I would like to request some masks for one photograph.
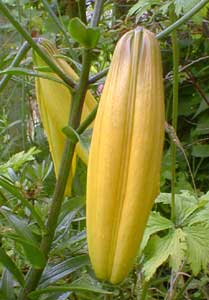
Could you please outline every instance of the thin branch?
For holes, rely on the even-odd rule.
[[[99,80],[105,76],[106,76],[109,70],[109,68],[107,68],[98,73],[94,76],[93,76],[90,78],[88,83],[91,84],[92,84]]]
[[[196,80],[194,76],[193,76],[191,72],[187,71],[186,72],[193,86],[201,96],[209,107],[209,100],[199,84]]]
[[[205,57],[201,57],[184,66],[180,66],[179,68],[179,72],[183,72],[184,71],[188,68],[189,68],[195,64],[205,60],[209,59],[209,56],[203,56]]]
[[[61,23],[59,19],[51,8],[47,0],[42,0],[42,2],[45,8],[49,14],[51,18],[54,22],[58,28],[63,34],[65,38],[68,45],[68,49],[73,59],[76,60],[78,59],[76,52],[72,49],[72,44],[70,43],[68,34],[64,27]]]
[[[165,123],[165,130],[168,134],[173,143],[175,143],[175,144],[180,150],[182,152],[188,167],[189,173],[191,177],[192,182],[194,190],[197,196],[197,191],[195,182],[191,167],[185,151],[183,146],[180,141],[173,126],[172,126],[166,122]]]
[[[26,55],[30,48],[30,45],[26,42],[25,41],[17,53],[14,59],[10,65],[9,68],[17,67],[20,63],[21,61]],[[0,93],[5,88],[8,82],[12,76],[11,74],[7,74],[3,76],[0,82]]]
[[[182,288],[175,297],[174,300],[182,299],[182,296],[184,292],[190,283],[194,278],[194,277],[192,274],[190,277],[186,282]]]
[[[175,132],[177,132],[178,110],[178,98],[179,76],[178,68],[179,62],[179,54],[178,41],[177,34],[176,30],[173,30],[171,36],[172,41],[173,59],[173,97],[172,118],[172,127],[174,128]],[[171,174],[172,178],[171,183],[171,219],[174,223],[175,219],[175,196],[176,174],[176,145],[171,139]],[[175,21],[176,16],[175,15],[174,6],[172,5],[170,12],[170,19],[173,24]]]
[[[78,128],[77,131],[78,134],[80,134],[84,132],[87,127],[88,129],[88,127],[92,122],[95,118],[98,108],[98,104],[87,117],[81,124]]]
[[[209,59],[209,56],[206,56],[202,57],[193,61],[190,63],[184,66],[179,66],[179,73],[182,72],[183,72],[194,65],[195,64],[205,60]],[[172,73],[172,71],[171,71],[167,73],[165,77],[165,80],[171,80],[173,76]]]
[[[97,27],[99,22],[103,7],[104,0],[96,0],[95,5],[94,13],[92,19],[91,23],[91,27]]]

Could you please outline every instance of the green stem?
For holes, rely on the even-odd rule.
[[[70,43],[68,34],[64,27],[61,23],[59,19],[51,8],[47,0],[42,0],[42,2],[46,10],[49,14],[52,20],[53,20],[57,27],[63,34],[65,38],[68,45],[68,49],[70,54],[74,60],[78,60],[78,58],[77,54],[73,51],[71,43]]]
[[[30,45],[26,42],[25,41],[17,53],[14,59],[10,65],[10,68],[15,67],[16,67],[20,64],[21,60],[25,57],[30,48]],[[11,74],[7,74],[3,76],[0,82],[0,91],[1,93],[6,86],[8,82],[12,76]]]
[[[179,53],[178,44],[177,33],[175,29],[172,33],[171,37],[172,41],[173,59],[173,97],[172,118],[172,125],[175,131],[176,132],[177,132],[178,110],[178,98],[179,76],[178,68],[179,62]],[[176,144],[171,139],[171,173],[172,177],[171,184],[171,218],[173,222],[175,219],[175,195],[176,173]],[[170,18],[172,23],[175,22],[175,18],[176,18],[173,6],[170,11]]]
[[[84,0],[78,0],[78,6],[80,19],[86,24],[87,24],[86,13],[86,1]]]
[[[100,18],[103,7],[103,4],[104,0],[96,0],[95,5],[95,7],[93,17],[91,23],[91,27],[95,27],[98,26],[98,25]]]
[[[147,296],[147,294],[149,287],[149,281],[145,281],[142,286],[142,291],[141,295],[140,300],[146,300]]]
[[[62,71],[56,64],[54,64],[49,55],[42,50],[30,35],[21,25],[11,14],[7,7],[0,1],[0,10],[8,19],[11,23],[17,30],[25,39],[30,45],[38,54],[53,71],[66,83],[71,87],[74,88],[75,86],[75,84],[73,80],[63,72]]]
[[[71,140],[67,139],[65,145],[65,147],[61,163],[58,177],[48,217],[46,226],[46,230],[47,234],[43,236],[40,247],[45,255],[47,261],[51,246],[54,236],[61,207],[67,181],[74,152],[75,144]],[[75,129],[79,126],[82,110],[83,105],[86,92],[88,85],[88,79],[91,62],[91,55],[89,50],[84,49],[83,58],[83,66],[79,83],[75,91],[72,96],[72,103],[73,103],[69,118],[69,126]],[[32,268],[29,273],[26,280],[26,287],[21,295],[21,299],[28,300],[28,294],[36,288],[43,272],[44,268],[38,269]]]
[[[77,131],[78,134],[80,134],[84,132],[87,127],[88,129],[88,127],[92,122],[95,118],[98,108],[98,104],[91,112],[87,117],[81,124],[78,128]]]
[[[22,142],[23,150],[26,150],[26,124],[25,120],[26,114],[26,104],[25,100],[26,96],[25,85],[24,76],[22,79],[21,85],[22,83],[21,94],[21,128]]]
[[[24,76],[21,80],[21,130],[22,142],[22,146],[23,150],[26,150],[26,139],[25,116],[25,105],[26,107],[25,100],[25,81]],[[20,24],[21,22],[21,7],[20,0],[17,0],[18,16],[18,20]],[[23,42],[23,39],[21,35],[20,37],[20,41],[22,45]]]
[[[176,21],[171,25],[161,32],[156,35],[157,39],[161,39],[169,35],[170,33],[178,28],[187,21],[193,16],[207,4],[209,3],[209,0],[202,0],[197,4],[188,12],[186,14]]]
[[[94,83],[105,76],[105,74],[106,76],[109,70],[109,68],[107,68],[98,73],[94,76],[92,76],[89,80],[89,84],[93,84]]]

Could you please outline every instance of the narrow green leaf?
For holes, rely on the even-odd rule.
[[[59,292],[49,293],[49,294],[44,296],[44,300],[68,300],[71,298],[69,297],[73,292],[71,291],[70,291],[63,293],[64,292]],[[85,300],[87,300],[86,298]]]
[[[20,244],[23,247],[26,257],[32,266],[36,268],[41,268],[45,266],[45,258],[44,254],[37,245],[30,241],[20,237],[10,234],[9,233],[8,237],[14,240]]]
[[[14,300],[16,299],[14,291],[13,280],[11,273],[6,269],[4,269],[2,276],[1,286],[1,290],[5,298],[5,299]]]
[[[20,284],[22,286],[26,285],[25,284],[24,278],[21,272],[16,265],[12,260],[7,254],[3,248],[1,246],[0,248],[0,260],[1,262],[5,267],[14,277]]]
[[[45,289],[37,290],[33,292],[30,293],[29,296],[30,299],[37,299],[37,295],[38,296],[52,292],[62,292],[64,293],[68,291],[75,291],[92,292],[102,294],[106,294],[110,295],[113,293],[111,292],[95,286],[87,285],[76,285],[70,284],[67,286],[60,286],[50,287]]]
[[[63,204],[59,218],[58,225],[57,225],[55,237],[52,247],[54,249],[61,246],[61,244],[57,242],[61,240],[63,240],[66,234],[68,235],[70,225],[75,217],[75,216],[84,204],[85,202],[85,198],[83,197],[75,197],[73,198],[72,198]]]
[[[64,202],[62,206],[60,217],[60,221],[64,219],[64,218],[68,213],[73,211],[79,209],[85,205],[85,197],[81,196],[78,196],[71,198]]]
[[[43,275],[40,282],[39,287],[42,288],[46,287],[51,284],[65,277],[79,269],[83,267],[84,266],[89,264],[89,259],[87,255],[82,255],[70,258],[69,258],[63,261],[62,262],[52,266],[50,265],[47,266]]]
[[[28,227],[26,222],[21,219],[8,211],[4,209],[0,209],[0,211],[7,220],[10,226],[14,229],[17,236],[12,234],[8,235],[6,235],[20,243],[24,250],[28,260],[33,266],[39,268],[44,266],[45,264],[45,259],[44,255],[39,248],[39,246],[34,236]]]
[[[0,209],[1,214],[5,217],[9,225],[14,229],[18,236],[22,237],[22,238],[34,243],[38,243],[37,242],[35,238],[32,233],[28,227],[27,222],[22,219],[21,219],[12,213],[8,210],[3,208]]]
[[[6,74],[11,75],[16,75],[31,76],[45,79],[49,80],[65,85],[67,87],[69,86],[63,81],[53,76],[50,76],[44,73],[45,71],[41,73],[42,72],[35,72],[31,70],[17,67],[12,67],[14,68],[8,68],[0,71],[0,75]]]

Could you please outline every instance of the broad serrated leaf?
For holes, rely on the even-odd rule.
[[[203,270],[207,271],[209,262],[209,227],[202,224],[198,224],[190,227],[185,227],[184,230],[185,235],[187,244],[187,252],[188,262],[190,263],[193,274],[196,275],[203,269]]]
[[[174,1],[175,7],[175,12],[178,17],[182,12],[185,13],[192,9],[198,2],[199,4],[199,0],[176,0]]]
[[[178,228],[171,231],[165,236],[161,238],[156,235],[152,236],[147,245],[145,249],[145,261],[143,269],[145,275],[145,279],[148,280],[153,276],[159,266],[160,266],[170,258],[170,263],[174,270],[178,270],[181,264],[185,257],[186,246],[185,239],[185,235],[182,229]]]
[[[155,203],[170,204],[171,202],[171,194],[169,193],[160,193],[157,198],[156,197]]]
[[[148,281],[154,274],[159,266],[163,264],[168,258],[170,254],[170,247],[172,240],[172,234],[169,234],[162,238],[161,238],[156,235],[152,236],[148,243],[146,248],[145,251],[145,260],[142,271],[144,272],[145,280]]]
[[[208,203],[209,205],[209,190],[208,192],[200,197],[199,200],[206,200]]]
[[[176,226],[183,225],[189,216],[193,214],[195,210],[199,209],[199,204],[198,200],[194,195],[194,194],[187,190],[183,191],[181,191],[181,194],[175,194],[175,224]],[[155,202],[156,203],[161,203],[171,205],[171,194],[169,193],[161,193],[157,198]]]
[[[4,249],[0,247],[0,261],[4,266],[14,277],[20,284],[22,286],[24,286],[25,282],[24,283],[24,278],[21,272],[16,265],[12,260],[7,254]]]
[[[139,0],[136,4],[131,7],[129,11],[127,17],[131,16],[135,14],[137,15],[137,18],[141,16],[141,15],[152,7],[152,5],[156,5],[159,4],[160,1],[158,0],[146,1],[148,0]]]
[[[89,263],[89,259],[87,255],[81,255],[79,256],[73,257],[65,260],[60,263],[57,264],[52,266],[48,265],[44,272],[40,282],[39,287],[42,288],[46,287],[53,283],[54,283],[86,265],[90,264]]]
[[[166,3],[160,6],[160,10],[162,13],[164,15],[168,13],[168,10],[170,6],[173,2],[174,1],[166,1]]]
[[[185,254],[187,247],[185,238],[185,234],[183,230],[179,228],[177,228],[174,232],[171,244],[170,253],[170,260],[169,258],[170,266],[171,266],[173,270],[177,272],[182,263],[185,259]]]
[[[190,202],[190,198],[182,197],[176,197],[175,206],[175,224],[178,226],[183,226],[184,223],[191,214],[195,212],[198,208],[198,202],[196,201],[195,205],[191,200]]]
[[[184,227],[186,225],[188,225],[190,226],[198,223],[204,223],[209,225],[209,204],[208,200],[202,198],[202,201],[200,198],[197,207],[187,218],[184,223]]]
[[[152,235],[160,231],[172,228],[174,225],[172,221],[166,218],[161,216],[160,213],[154,211],[152,212],[151,212],[144,234],[142,242],[140,247],[140,251],[142,251],[145,247],[151,235]]]
[[[182,12],[184,7],[184,4],[185,0],[176,0],[174,1],[175,7],[175,12],[178,17]]]

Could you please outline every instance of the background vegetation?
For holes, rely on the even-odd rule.
[[[196,299],[200,300],[209,299],[209,279],[208,275],[209,253],[209,195],[208,191],[209,173],[209,116],[209,6],[208,4],[170,35],[160,39],[164,70],[166,113],[166,136],[161,179],[161,193],[157,199],[151,214],[135,266],[129,276],[121,285],[113,286],[96,280],[89,262],[85,229],[85,201],[86,167],[78,158],[76,173],[73,183],[72,197],[64,199],[58,221],[47,265],[35,293],[31,293],[32,299],[80,299]],[[0,223],[0,236],[1,240],[0,257],[1,264],[0,299],[22,299],[21,293],[30,267],[41,268],[44,264],[44,256],[39,246],[52,198],[56,180],[46,138],[39,118],[34,85],[34,76],[30,76],[33,68],[31,51],[21,61],[18,69],[13,68],[14,59],[24,42],[22,35],[14,28],[0,8],[0,40],[1,44],[0,59]],[[101,72],[101,77],[90,86],[98,102],[105,79],[102,71],[108,68],[116,42],[127,31],[139,25],[148,28],[157,35],[177,19],[188,13],[201,1],[191,0],[179,1],[175,0],[129,1],[104,1],[103,10],[99,24],[100,38],[96,48],[92,50],[93,58],[90,74],[91,77]],[[12,15],[34,38],[43,37],[53,41],[62,54],[68,58],[77,73],[81,70],[82,48],[78,40],[72,38],[68,31],[69,20],[79,15],[79,1],[50,1],[6,0],[0,2],[6,5]],[[86,0],[86,12],[87,22],[91,23],[95,1]],[[88,135],[83,134],[87,148],[89,144]],[[5,85],[5,78],[9,74],[10,79]],[[178,102],[172,99],[177,94]]]

